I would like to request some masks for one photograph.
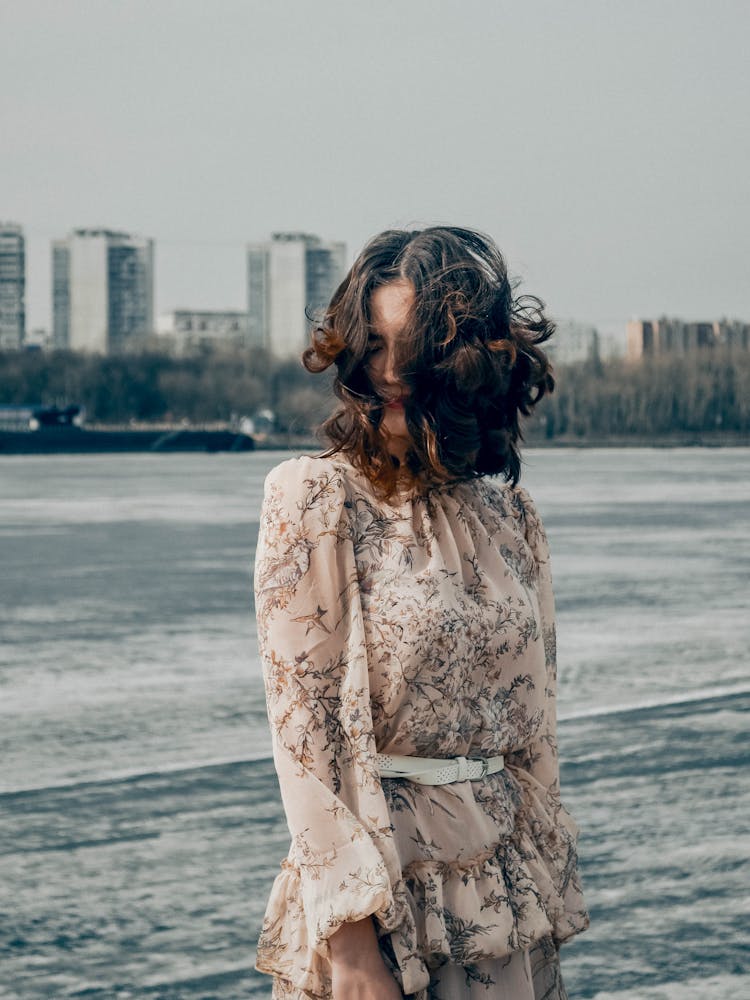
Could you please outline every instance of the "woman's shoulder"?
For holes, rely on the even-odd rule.
[[[320,455],[303,454],[285,459],[270,469],[266,476],[266,484],[277,483],[291,486],[295,484],[303,485],[307,482],[342,475],[342,464],[334,459]]]
[[[536,504],[531,494],[527,488],[518,484],[512,485],[508,484],[508,490],[513,502],[520,512],[524,521],[530,523],[539,521],[539,516]]]
[[[289,511],[304,511],[324,505],[328,511],[334,506],[341,507],[346,505],[349,492],[347,465],[336,458],[305,454],[288,458],[272,467],[265,477],[264,494],[267,502],[275,498]]]
[[[531,544],[545,534],[543,524],[535,501],[527,488],[518,484],[514,484],[492,477],[483,477],[480,481],[483,501],[500,517],[516,522],[519,530]]]
[[[523,519],[527,511],[534,511],[535,507],[530,495],[526,489],[518,484],[513,484],[496,476],[483,476],[474,481],[483,501],[502,515]]]

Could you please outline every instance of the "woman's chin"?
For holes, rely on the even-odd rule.
[[[400,464],[404,463],[408,451],[411,444],[411,438],[405,427],[402,433],[398,433],[388,426],[383,422],[380,429],[383,437],[386,448],[391,455],[399,460]]]
[[[381,428],[389,439],[403,439],[408,441],[410,437],[409,431],[403,411],[394,410],[390,411],[386,411],[381,424]]]

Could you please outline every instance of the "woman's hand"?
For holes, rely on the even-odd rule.
[[[370,917],[363,920],[343,924],[329,939],[332,969],[332,1000],[403,1000],[403,993],[384,961],[379,948],[374,926]]]

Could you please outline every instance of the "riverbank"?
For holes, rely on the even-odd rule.
[[[578,448],[671,448],[696,447],[750,447],[750,435],[739,433],[723,433],[685,432],[668,435],[633,435],[611,436],[563,436],[551,438],[544,438],[540,436],[528,436],[525,440],[527,447]]]
[[[161,452],[243,452],[257,450],[284,450],[318,452],[324,449],[322,443],[313,437],[285,433],[254,437],[223,426],[193,427],[142,424],[136,427],[98,425],[92,428],[65,427],[57,428],[42,428],[36,431],[0,431],[0,455],[90,454]],[[533,435],[526,438],[526,447],[538,448],[623,448],[750,447],[750,435],[718,433],[684,433],[669,435],[640,435],[601,437],[564,436],[549,438]]]
[[[0,455],[82,454],[93,453],[191,452],[252,451],[255,447],[255,441],[251,436],[231,430],[212,430],[183,428],[137,429],[83,429],[75,427],[41,428],[36,431],[0,431]]]
[[[524,442],[526,447],[538,448],[657,448],[710,447],[750,447],[750,434],[732,433],[710,433],[686,432],[666,435],[578,436],[563,436],[548,438],[538,435],[525,435]],[[282,434],[278,434],[261,439],[256,439],[255,446],[257,450],[297,450],[314,451],[322,449],[321,442],[310,436],[306,437]]]

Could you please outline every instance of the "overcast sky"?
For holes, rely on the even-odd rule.
[[[120,228],[156,239],[156,308],[245,308],[244,245],[275,230],[300,229],[347,242],[351,258],[369,236],[387,227],[442,222],[479,227],[494,236],[527,290],[543,297],[553,314],[615,327],[631,317],[673,314],[687,318],[750,317],[750,1],[738,0],[287,0],[3,0],[0,9],[0,220],[20,222],[26,230],[28,327],[50,326],[50,240],[82,225]]]

